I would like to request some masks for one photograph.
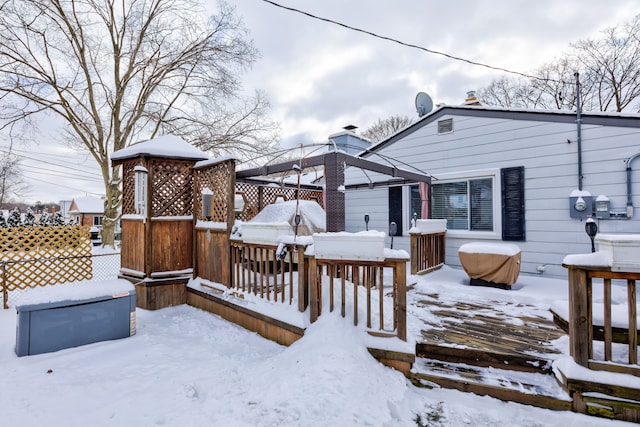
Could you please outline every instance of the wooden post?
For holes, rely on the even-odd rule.
[[[412,233],[410,235],[410,268],[412,276],[418,272],[418,261],[419,263],[418,254],[418,234]]]
[[[296,249],[298,265],[298,309],[300,312],[304,312],[309,304],[309,291],[310,287],[309,272],[309,258],[304,256],[304,246],[296,245]]]
[[[569,324],[570,354],[573,358],[575,362],[582,366],[587,367],[589,359],[592,353],[592,318],[590,298],[591,279],[589,278],[586,270],[575,266],[569,266]]]
[[[611,279],[607,278],[603,279],[604,297],[604,361],[612,361],[612,341],[613,343],[611,316],[612,316],[611,309]]]
[[[397,337],[406,342],[407,338],[406,306],[406,293],[407,289],[406,278],[406,261],[399,261],[395,263],[394,270],[397,271],[397,287],[396,304],[397,326]]]
[[[636,292],[636,282],[632,279],[627,279],[628,303],[628,322],[629,350],[629,364],[638,364],[637,347],[638,344],[637,339],[637,315]]]
[[[309,257],[309,295],[310,317],[310,322],[312,323],[316,321],[319,315],[319,304],[318,287],[317,285],[318,281],[318,277],[317,266],[315,257]]]
[[[6,263],[7,262],[3,261],[1,262],[2,268],[2,274],[1,278],[3,298],[3,306],[4,310],[9,308],[8,303],[8,294],[6,280]]]

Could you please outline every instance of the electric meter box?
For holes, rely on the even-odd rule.
[[[580,196],[570,196],[569,201],[570,217],[577,219],[586,219],[593,216],[594,204],[593,197],[589,195],[584,195]]]
[[[598,219],[609,219],[611,215],[610,212],[610,202],[608,198],[601,196],[597,196],[595,203],[595,214]]]

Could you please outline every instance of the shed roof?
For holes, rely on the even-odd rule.
[[[183,159],[199,161],[209,159],[208,155],[181,138],[174,135],[164,135],[152,139],[136,143],[115,152],[111,157],[111,161],[119,161],[131,158],[144,156]]]

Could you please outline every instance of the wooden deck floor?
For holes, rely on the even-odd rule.
[[[413,380],[418,385],[450,388],[482,395],[488,395],[499,399],[556,410],[571,410],[572,401],[552,375],[552,361],[562,354],[555,341],[564,336],[565,332],[554,323],[551,312],[543,307],[515,302],[464,300],[464,295],[457,296],[456,300],[448,300],[436,294],[417,295],[414,305],[425,314],[419,317],[423,322],[416,346],[416,360],[413,370]]]
[[[501,355],[514,358],[522,357],[552,360],[560,354],[560,350],[552,343],[566,333],[554,323],[552,315],[547,309],[526,304],[500,301],[483,302],[447,301],[443,300],[436,294],[419,295],[418,304],[432,315],[423,317],[424,325],[421,332],[421,343],[423,348],[434,347],[462,350],[466,350],[475,357],[482,354],[493,355]]]

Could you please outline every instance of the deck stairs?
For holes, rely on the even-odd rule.
[[[412,371],[412,381],[418,386],[434,388],[447,388],[489,396],[502,400],[556,410],[572,410],[572,397],[556,380],[551,368],[551,361],[535,357],[514,356],[506,354],[490,353],[465,349],[457,349],[418,344],[416,348],[416,359]]]

